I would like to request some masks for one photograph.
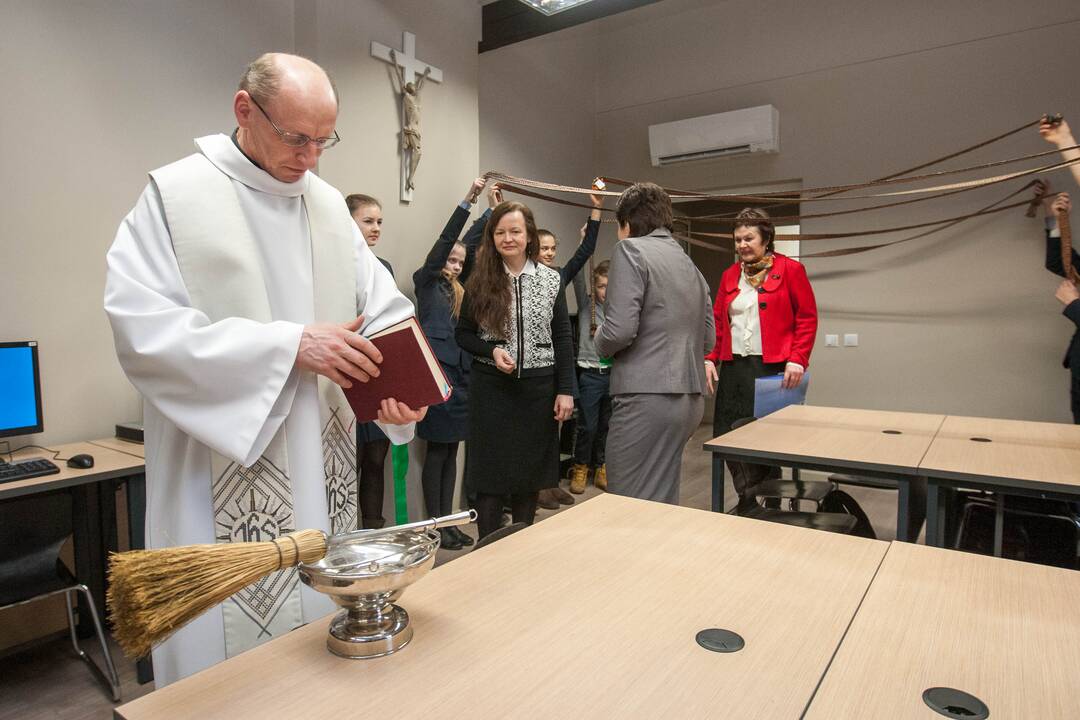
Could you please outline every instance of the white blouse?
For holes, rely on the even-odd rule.
[[[729,313],[731,332],[732,354],[739,356],[762,355],[759,307],[759,293],[748,281],[744,273],[740,272],[738,285],[739,293],[732,301],[729,307]]]

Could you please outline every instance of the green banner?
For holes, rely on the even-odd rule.
[[[394,484],[395,516],[395,524],[404,524],[409,521],[407,500],[406,479],[409,463],[409,454],[408,445],[392,445],[391,453]]]

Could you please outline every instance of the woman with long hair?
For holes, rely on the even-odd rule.
[[[469,381],[471,356],[461,350],[455,339],[455,328],[464,296],[463,283],[471,272],[476,247],[490,211],[486,211],[470,228],[463,242],[458,240],[476,196],[484,189],[485,179],[477,178],[471,185],[463,201],[457,206],[420,268],[413,275],[417,303],[418,321],[454,391],[445,403],[429,407],[428,414],[417,426],[417,435],[428,443],[421,477],[425,507],[430,518],[451,514],[456,480],[458,445],[467,436]],[[440,528],[443,549],[455,550],[473,544],[473,539],[456,527]]]
[[[477,253],[476,265],[468,281],[456,332],[458,346],[475,356],[470,378],[468,439],[466,447],[466,484],[475,490],[479,534],[481,538],[499,528],[505,497],[509,497],[514,522],[533,523],[539,490],[557,486],[559,477],[558,423],[571,417],[573,410],[573,353],[569,318],[559,273],[537,262],[539,239],[532,211],[520,202],[502,202],[493,209]]]

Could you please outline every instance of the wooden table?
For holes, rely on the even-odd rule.
[[[357,717],[398,718],[753,718],[773,720],[801,716],[889,545],[884,543],[604,494],[438,568],[405,592],[401,602],[414,622],[415,636],[410,645],[391,657],[350,661],[331,655],[324,646],[329,616],[115,710],[124,719]],[[707,651],[694,642],[698,630],[720,626],[740,633],[747,642],[745,649],[728,655]]]
[[[141,458],[145,458],[144,446],[142,443],[120,439],[115,437],[110,437],[89,441],[91,444],[111,449]]]
[[[926,482],[918,467],[933,438],[946,417],[942,415],[794,405],[706,442],[704,448],[712,453],[712,510],[721,512],[723,507],[725,460],[760,463],[823,471],[845,470],[859,475],[893,480],[898,486],[897,519],[897,539],[912,541],[917,539],[924,515]]]
[[[959,487],[991,490],[997,493],[998,511],[995,526],[995,554],[1001,556],[1004,493],[1077,501],[1080,497],[1080,426],[1063,424],[984,418],[949,416],[941,426],[920,466],[928,481],[927,545],[945,546],[948,497]]]
[[[932,720],[943,717],[930,710],[921,699],[924,689],[940,686],[955,688],[976,696],[988,706],[991,720],[1080,718],[1080,612],[1076,609],[1080,590],[1080,572],[902,543],[893,543],[806,714],[807,720],[837,720],[875,718]]]
[[[131,547],[142,548],[145,507],[145,467],[143,458],[96,444],[83,442],[51,446],[56,455],[55,463],[60,469],[59,473],[10,482],[0,483],[0,502],[36,493],[67,491],[72,494],[73,545],[76,577],[87,585],[100,612],[105,613],[105,551],[109,534],[115,532],[115,485],[126,481],[129,491],[128,509]],[[68,458],[81,452],[94,456],[94,467],[87,469],[68,468],[66,464]],[[27,448],[14,453],[12,458],[16,461],[37,457],[51,458],[52,453],[36,448]],[[88,613],[84,608],[80,613],[80,634],[88,636],[92,631]]]

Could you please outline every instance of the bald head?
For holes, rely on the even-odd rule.
[[[283,91],[316,96],[312,99],[324,100],[328,92],[336,107],[338,100],[336,86],[326,71],[314,62],[301,56],[283,53],[265,53],[250,64],[245,70],[238,88],[247,92],[260,103],[271,101]]]
[[[237,140],[243,152],[261,168],[280,181],[290,183],[300,180],[306,172],[314,168],[322,151],[321,146],[311,142],[302,145],[290,144],[285,137],[327,138],[335,135],[338,106],[336,90],[327,73],[315,63],[299,56],[279,53],[268,53],[260,57],[248,66],[241,80],[239,89],[234,98],[234,112],[238,124]]]

